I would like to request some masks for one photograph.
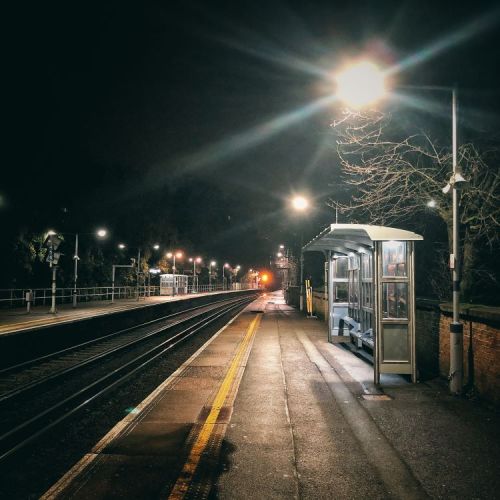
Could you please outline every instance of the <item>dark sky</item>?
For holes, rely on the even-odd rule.
[[[458,85],[464,108],[470,108],[474,132],[490,133],[499,113],[499,25],[495,2],[478,1],[459,7],[458,2],[414,1],[381,1],[337,2],[332,0],[323,2],[64,2],[24,3],[5,12],[7,47],[4,78],[8,83],[0,209],[6,235],[27,227],[38,230],[58,226],[70,231],[84,231],[106,224],[115,239],[138,243],[156,231],[161,242],[188,246],[190,251],[248,265],[261,264],[278,243],[292,241],[299,223],[287,214],[286,205],[291,193],[305,190],[316,198],[317,209],[305,226],[313,234],[332,217],[322,206],[329,195],[339,196],[338,169],[330,126],[336,111],[331,107],[305,117],[306,107],[330,90],[324,75],[349,57],[366,53],[391,66],[417,53],[428,57],[397,74],[398,82],[409,85]],[[438,44],[441,48],[433,56],[429,48]]]

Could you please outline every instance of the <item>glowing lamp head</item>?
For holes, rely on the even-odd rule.
[[[101,238],[102,238],[106,237],[107,233],[107,230],[103,229],[99,229],[97,232],[97,236]]]
[[[283,256],[282,252],[279,252],[275,255],[279,258],[281,258]]]
[[[216,262],[215,261],[211,261],[210,264],[211,266],[215,266],[216,264]]]
[[[224,266],[225,268],[229,268],[230,267],[229,263],[225,263]]]
[[[183,257],[183,253],[179,251],[178,252],[177,251],[175,255],[176,257],[177,258],[181,258]]]
[[[152,247],[156,250],[158,250],[160,248],[159,244],[156,244]]]
[[[297,196],[293,198],[292,203],[293,208],[297,211],[305,211],[309,206],[309,202],[305,197],[301,196]]]
[[[261,281],[266,282],[269,280],[269,276],[267,274],[263,274],[261,277]]]
[[[384,96],[386,91],[384,75],[376,65],[368,61],[362,61],[347,68],[336,76],[337,88],[337,97],[351,107],[358,108],[371,104],[380,99]]]
[[[125,249],[125,244],[121,243],[119,245],[118,243],[118,248],[122,250]]]
[[[437,202],[433,199],[432,199],[428,201],[426,205],[428,206],[426,207],[432,208],[436,208],[437,206]]]
[[[174,257],[173,256],[172,252],[167,252],[166,257],[170,259],[170,258]]]
[[[199,264],[200,263],[202,262],[202,258],[201,257],[197,257],[195,260],[195,262]]]

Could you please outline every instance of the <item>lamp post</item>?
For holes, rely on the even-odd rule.
[[[225,284],[225,279],[226,281],[225,274],[225,269],[229,269],[230,267],[229,263],[225,263],[223,266],[222,271],[222,275],[223,289],[224,291],[226,287]]]
[[[193,262],[193,279],[192,292],[195,293],[198,289],[198,278],[196,272],[196,266],[197,262],[198,264],[202,262],[202,261],[201,257],[198,257],[194,258],[189,258],[189,262]]]
[[[452,105],[452,175],[448,183],[442,190],[445,195],[452,189],[452,252],[450,256],[450,266],[452,270],[453,310],[453,320],[450,326],[450,363],[449,388],[451,393],[458,394],[462,393],[463,379],[463,326],[460,322],[460,280],[459,215],[459,184],[465,181],[458,170],[457,163],[457,88],[441,88],[441,90],[451,91]],[[337,75],[337,96],[351,106],[358,108],[381,99],[386,92],[384,74],[373,64],[369,62],[362,62],[348,68]]]
[[[303,274],[304,272],[304,257],[302,248],[303,246],[303,232],[301,227],[300,234],[300,290],[299,307],[302,312],[304,308],[304,278]],[[293,209],[297,212],[302,213],[306,211],[309,206],[309,200],[303,196],[299,195],[293,198],[291,203]]]
[[[80,259],[78,255],[79,233],[75,233],[75,249],[73,258],[74,260],[74,277],[73,284],[74,282],[73,293],[73,308],[77,308],[77,290],[78,268],[78,262]],[[100,238],[105,238],[107,234],[107,230],[103,229],[99,229],[95,234],[99,237]],[[84,234],[94,234],[94,233],[81,233]]]
[[[178,251],[176,252],[169,252],[166,254],[167,258],[172,258],[173,260],[173,269],[172,267],[173,273],[173,296],[175,296],[177,291],[176,274],[176,257],[178,258],[182,258],[183,254],[182,252]]]
[[[212,291],[211,287],[212,275],[212,266],[213,268],[216,264],[216,262],[214,261],[210,261],[209,266],[209,291]]]

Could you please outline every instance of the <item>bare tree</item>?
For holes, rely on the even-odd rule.
[[[449,228],[448,240],[451,245],[452,201],[450,194],[443,194],[442,189],[449,180],[452,170],[452,155],[450,147],[441,147],[424,131],[402,138],[397,132],[397,127],[391,127],[391,116],[377,111],[350,112],[332,126],[337,130],[337,148],[345,181],[355,188],[350,204],[340,206],[342,210],[349,210],[372,223],[387,225],[407,222],[427,213],[430,206]],[[462,265],[462,293],[468,294],[477,267],[476,262],[477,250],[480,245],[492,246],[498,241],[500,221],[500,176],[498,166],[499,152],[497,148],[478,149],[472,142],[458,146],[458,167],[467,182],[462,190],[460,201],[461,242],[463,250]],[[331,206],[339,206],[333,200]]]

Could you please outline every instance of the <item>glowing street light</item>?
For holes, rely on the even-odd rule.
[[[300,301],[299,306],[301,311],[303,310],[304,298],[303,280],[304,264],[304,258],[302,249],[303,245],[303,232],[301,228],[301,233],[300,250],[301,254],[300,261]],[[292,200],[292,205],[293,209],[297,212],[305,212],[309,206],[309,201],[306,197],[300,196],[295,196]]]
[[[122,250],[126,248],[126,245],[122,243],[120,243],[119,245],[118,243],[118,247],[121,251]]]
[[[385,95],[386,91],[385,79],[384,75],[376,65],[369,61],[361,61],[348,67],[336,75],[337,89],[336,94],[338,98],[353,108],[359,108],[373,103],[379,100]]]
[[[225,285],[225,281],[226,279],[224,273],[225,269],[229,269],[230,267],[229,263],[224,263],[222,270],[222,275],[223,289],[224,291],[226,287]]]
[[[197,262],[198,264],[202,262],[202,258],[201,257],[198,257],[194,258],[190,258],[188,259],[191,264],[192,261],[193,265],[193,294],[198,288],[198,278],[196,274],[196,266]]]
[[[73,308],[77,308],[77,290],[78,268],[78,262],[80,259],[78,255],[78,251],[79,235],[77,232],[75,235],[75,249],[73,258],[74,260],[74,278],[73,301]],[[97,230],[95,234],[100,238],[105,238],[107,235],[107,230],[102,228]],[[81,233],[84,234],[93,234],[95,233]]]
[[[159,244],[154,244],[153,249],[155,250],[159,250],[160,246]]]
[[[176,258],[182,258],[184,254],[180,251],[175,251],[177,252],[167,252],[166,257],[170,259],[172,258],[173,260],[173,265],[172,269],[173,273],[173,295],[176,295],[177,288],[176,277]]]
[[[209,266],[209,291],[211,291],[212,271],[212,266],[213,268],[216,264],[216,261],[210,261]]]
[[[303,196],[299,195],[293,198],[291,204],[292,202],[292,207],[297,211],[301,212],[306,210],[309,206],[309,200]]]

